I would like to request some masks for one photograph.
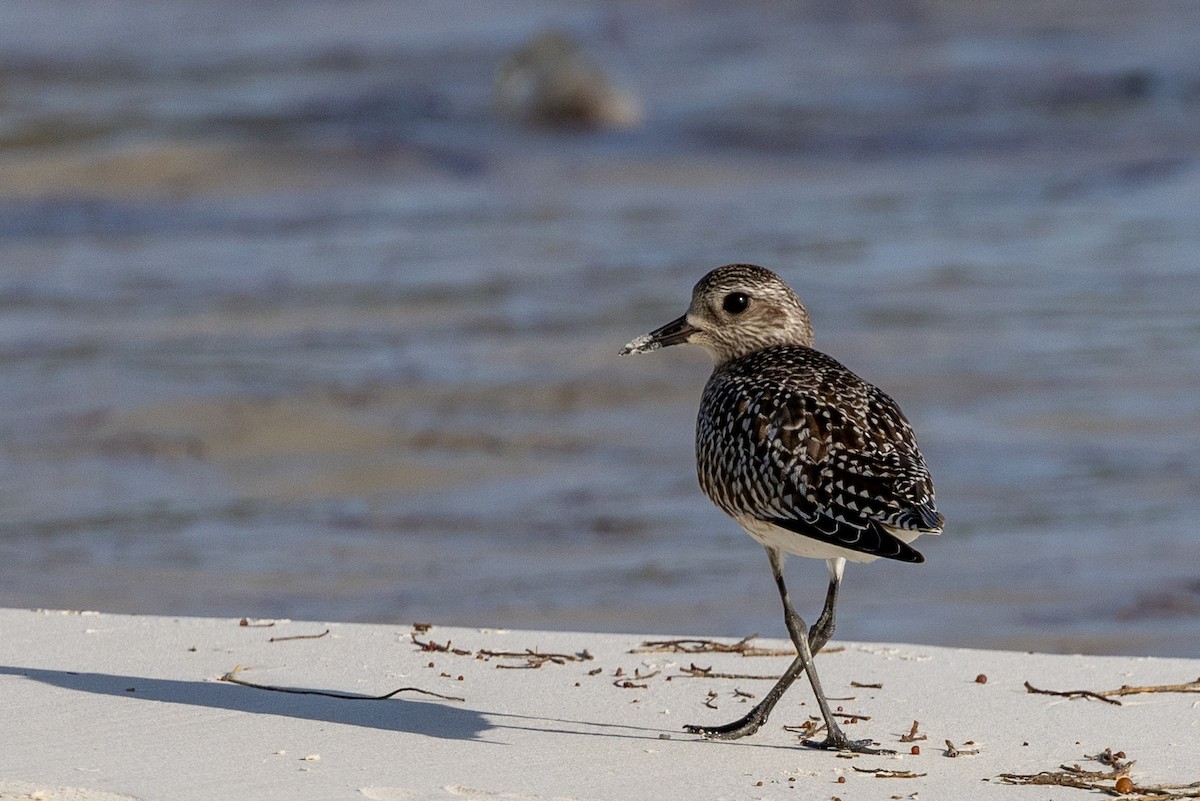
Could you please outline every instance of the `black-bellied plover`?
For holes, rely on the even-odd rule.
[[[865,563],[883,557],[916,564],[925,560],[909,543],[922,534],[940,534],[944,518],[937,512],[931,478],[910,426],[893,399],[812,346],[812,330],[807,311],[793,290],[776,274],[756,265],[736,264],[716,268],[695,284],[687,314],[627,344],[621,354],[643,353],[682,343],[700,344],[713,356],[715,368],[703,391],[696,428],[697,473],[703,492],[765,548],[784,609],[786,626],[798,656],[764,698],[745,717],[723,726],[686,726],[687,731],[718,739],[733,739],[755,733],[796,677],[806,671],[828,733],[816,747],[872,753],[871,741],[849,741],[833,718],[812,661],[834,632],[836,602],[846,560]],[[783,578],[784,554],[827,559],[829,580],[824,609],[810,630],[792,607]]]

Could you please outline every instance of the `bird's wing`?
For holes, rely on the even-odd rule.
[[[752,511],[755,517],[800,534],[867,554],[909,562],[923,562],[922,555],[890,531],[907,530],[932,533],[940,531],[941,519],[934,506],[932,483],[907,421],[890,397],[848,372],[834,376],[837,381],[855,384],[837,393],[812,391],[804,387],[780,387],[776,397],[748,405],[762,411],[750,432],[767,458],[754,460],[759,467],[759,508]],[[836,405],[826,399],[832,396],[839,397]]]

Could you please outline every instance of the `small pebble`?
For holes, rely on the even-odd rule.
[[[1115,784],[1115,790],[1119,793],[1124,794],[1128,794],[1133,792],[1135,788],[1133,782],[1127,777],[1120,777]]]
[[[911,748],[910,753],[915,756],[916,755],[920,755],[920,747],[917,745],[913,745]]]
[[[981,684],[986,684],[988,679],[986,675],[981,673],[975,678],[975,682]]]
[[[842,784],[846,783],[846,778],[843,776],[839,776],[837,779],[837,783]]]

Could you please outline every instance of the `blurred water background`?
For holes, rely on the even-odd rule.
[[[837,633],[844,638],[1045,650],[1200,656],[1200,4],[1187,0],[753,2],[267,2],[0,2],[0,605],[124,611],[719,635],[785,634],[763,552],[701,495],[693,475],[692,426],[708,358],[687,348],[619,360],[620,345],[683,312],[694,280],[716,264],[750,260],[780,271],[810,306],[819,346],[897,398],[918,431],[947,520],[945,536],[921,540],[925,566],[878,563],[848,568]],[[544,31],[561,30],[641,105],[641,124],[613,130],[526,126],[497,112],[492,77],[510,53]],[[800,612],[814,615],[825,590],[825,566],[793,558],[788,571]]]

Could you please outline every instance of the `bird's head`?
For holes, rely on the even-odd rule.
[[[783,344],[812,345],[813,337],[808,313],[797,295],[778,275],[762,267],[746,264],[733,264],[716,268],[703,277],[694,287],[691,302],[686,314],[659,328],[628,343],[621,351],[622,355],[644,353],[673,345],[687,343],[699,345],[707,350],[718,365],[772,345]]]

